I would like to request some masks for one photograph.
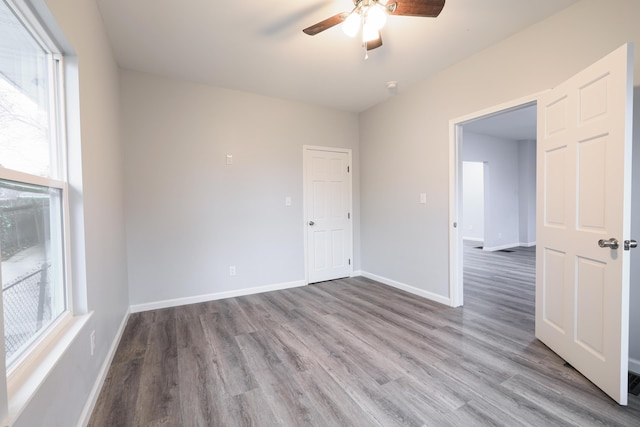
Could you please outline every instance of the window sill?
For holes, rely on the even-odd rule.
[[[49,342],[35,348],[31,354],[17,366],[14,371],[9,373],[8,380],[8,418],[9,424],[17,419],[52,371],[83,329],[94,313],[73,316],[70,315],[62,321],[53,337]]]

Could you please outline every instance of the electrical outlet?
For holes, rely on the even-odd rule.
[[[90,344],[91,356],[93,356],[95,352],[96,342],[96,331],[94,330],[92,330],[90,336]]]
[[[234,266],[230,266],[229,269],[229,275],[232,276],[236,276],[236,267]]]

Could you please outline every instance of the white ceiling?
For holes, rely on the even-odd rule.
[[[233,1],[211,0],[97,0],[118,62],[121,67],[270,96],[301,101],[349,111],[360,112],[390,97],[385,82],[397,80],[400,93],[417,82],[574,3],[579,0],[447,0],[442,13],[436,18],[390,16],[382,33],[384,46],[370,52],[368,60],[364,60],[364,51],[357,39],[349,39],[338,25],[315,36],[305,35],[302,29],[337,13],[353,9],[352,0],[275,0],[267,1],[247,0]]]
[[[478,119],[463,124],[464,133],[471,132],[491,136],[502,139],[519,141],[524,140],[536,140],[537,112],[536,104],[514,109]]]

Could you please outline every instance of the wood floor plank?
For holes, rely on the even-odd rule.
[[[148,344],[144,358],[136,406],[136,415],[134,424],[146,426],[164,419],[171,419],[179,413],[178,388],[178,368],[176,334],[176,321],[175,310],[170,309],[155,313],[157,316],[150,325]]]
[[[513,392],[542,407],[548,408],[555,414],[569,424],[580,425],[595,425],[622,426],[634,421],[633,419],[615,419],[607,415],[603,408],[598,408],[597,400],[593,400],[593,405],[587,405],[585,408],[584,402],[579,402],[573,399],[571,394],[565,394],[562,389],[555,384],[551,387],[520,375],[515,375],[502,384],[503,387]]]
[[[304,391],[300,384],[296,381],[296,377],[285,367],[272,348],[262,332],[254,332],[235,337],[247,359],[248,367],[258,379],[260,388],[276,420],[278,425],[294,425],[298,423],[302,425],[315,425],[313,421],[318,419],[311,404],[304,399]]]
[[[252,321],[242,309],[237,299],[231,298],[216,301],[214,306],[216,310],[215,314],[217,314],[216,318],[218,319],[216,323],[221,323],[217,330],[224,330],[224,335],[234,336],[255,331],[257,329]]]
[[[184,310],[180,310],[177,315],[177,331],[179,390],[180,411],[179,418],[181,426],[193,426],[222,425],[223,421],[224,409],[230,396],[223,391],[224,385],[218,374],[217,360],[202,326],[201,316],[213,313],[206,310],[198,310],[198,305],[193,305]]]
[[[220,313],[212,313],[200,316],[206,340],[209,344],[214,355],[211,363],[215,366],[215,375],[220,379],[227,395],[234,396],[256,388],[258,383],[248,368],[247,363],[235,338],[240,335],[233,334],[238,330],[237,325],[233,320],[228,318],[229,314],[227,305]],[[254,329],[242,320],[245,329]]]
[[[218,424],[210,419],[208,424],[203,424],[203,426],[212,426],[216,425],[225,426],[249,427],[270,426],[278,426],[278,420],[273,413],[268,403],[269,400],[264,391],[258,389],[254,389],[239,395],[230,397],[226,403],[226,418]]]
[[[629,407],[621,407],[534,337],[535,248],[516,248],[510,253],[484,251],[466,244],[464,280],[465,306],[454,309],[359,276],[292,289],[239,297],[131,315],[91,418],[89,426],[323,426],[581,426],[640,426],[640,397],[629,395]]]
[[[135,313],[130,315],[112,363],[116,364],[134,359],[143,357],[147,349],[150,325],[155,317],[155,313],[151,312],[146,312],[142,313]]]
[[[138,395],[143,362],[143,358],[136,358],[128,361],[112,364],[102,390],[96,403],[92,416],[87,427],[99,427],[107,425],[112,426],[134,426],[136,418]]]
[[[380,422],[370,413],[362,411],[361,407],[345,390],[342,386],[333,379],[333,377],[325,372],[323,367],[319,366],[298,374],[299,380],[309,399],[316,409],[317,413],[321,414],[324,425],[329,426],[354,426],[358,425],[381,426]]]

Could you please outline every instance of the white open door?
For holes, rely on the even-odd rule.
[[[352,274],[351,252],[352,240],[351,213],[351,154],[349,150],[305,146],[304,151],[304,178],[305,218],[307,265],[307,283],[312,283],[346,277]]]
[[[629,309],[629,253],[624,240],[630,238],[631,134],[633,83],[633,46],[625,45],[541,97],[538,104],[538,123],[536,321],[536,337],[543,342],[620,404],[627,405]]]

